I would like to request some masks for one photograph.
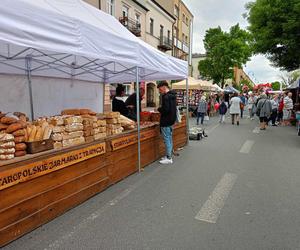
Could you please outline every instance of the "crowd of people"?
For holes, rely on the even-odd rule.
[[[238,94],[239,93],[227,94],[223,93],[209,96],[208,98],[204,95],[202,96],[197,109],[197,125],[204,123],[205,117],[212,115],[218,112],[220,117],[220,123],[225,123],[225,116],[228,112],[231,116],[231,121],[232,125],[240,126],[240,119],[244,119],[244,111],[248,108],[249,119],[254,120],[255,115],[259,117],[261,130],[266,130],[268,125],[275,126],[281,125],[282,126],[286,126],[290,125],[290,121],[293,108],[292,92],[277,94],[268,94],[264,91],[260,91],[255,93],[251,92]]]

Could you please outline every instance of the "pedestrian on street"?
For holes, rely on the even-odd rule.
[[[269,118],[272,112],[272,107],[271,103],[269,99],[267,99],[267,95],[265,94],[261,94],[260,99],[257,105],[257,115],[259,116],[260,122],[260,130],[266,130],[267,125],[269,120]]]
[[[219,107],[220,121],[220,123],[225,123],[225,116],[227,112],[227,106],[224,99],[221,101],[221,103]]]
[[[158,84],[157,87],[162,97],[161,107],[157,109],[161,113],[160,123],[160,127],[164,142],[166,150],[166,156],[161,159],[160,162],[162,164],[172,164],[173,162],[172,158],[173,146],[173,125],[175,124],[176,120],[177,109],[176,104],[176,92],[172,90],[170,90],[167,82],[163,81]]]
[[[242,92],[240,95],[241,102],[240,103],[240,111],[241,119],[243,119],[243,116],[244,110],[246,103],[246,99],[244,95],[243,94]]]
[[[284,101],[283,114],[283,125],[285,126],[290,125],[291,111],[292,113],[293,105],[292,94],[290,91],[287,96],[284,98],[283,103]]]
[[[200,101],[198,105],[197,112],[197,125],[199,125],[199,119],[201,119],[201,124],[203,124],[205,115],[207,114],[208,106],[207,102],[206,101],[206,97],[204,96],[202,96]]]
[[[270,121],[272,121],[272,126],[277,126],[276,122],[278,111],[278,105],[279,107],[278,99],[278,95],[275,95],[273,99],[271,100],[272,110],[271,116],[269,120]]]
[[[240,107],[241,100],[237,93],[234,93],[233,97],[230,100],[230,112],[232,120],[232,125],[236,124],[235,123],[239,126],[239,118],[241,110]]]
[[[249,92],[248,107],[249,113],[249,117],[252,121],[254,118],[254,112],[255,100],[254,96],[252,92]]]
[[[277,120],[277,124],[282,125],[283,121],[283,115],[284,101],[285,95],[283,92],[283,94],[279,99],[278,111]]]

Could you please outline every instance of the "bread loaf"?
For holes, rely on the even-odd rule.
[[[10,160],[14,158],[14,154],[10,154],[6,155],[0,155],[0,160]]]
[[[10,134],[2,133],[0,133],[0,144],[6,142],[14,141],[14,136]]]
[[[88,143],[95,141],[94,140],[94,136],[88,136],[90,137],[85,137],[85,142]]]
[[[73,123],[75,124],[66,125],[65,127],[65,131],[68,132],[73,132],[83,130],[83,124],[81,123]]]
[[[20,123],[22,122],[19,122],[9,125],[7,129],[6,128],[6,133],[10,133],[9,134],[14,132],[16,131],[24,128],[24,124]]]
[[[49,120],[48,118],[49,123],[55,126],[59,126],[64,125],[64,118],[61,116],[57,116],[53,117],[52,116]]]
[[[62,141],[63,139],[62,133],[53,133],[51,137],[53,139],[51,140],[58,141]]]
[[[44,131],[43,138],[43,140],[47,140],[51,137],[52,131],[52,127],[51,126],[47,126]]]
[[[84,133],[83,131],[75,131],[77,132],[63,133],[62,136],[63,136],[63,140],[73,139],[78,137],[82,137]]]
[[[21,136],[25,136],[25,131],[27,130],[23,129],[20,129],[22,130],[18,130],[12,133],[14,137],[15,136],[16,137]]]
[[[25,143],[19,143],[15,144],[15,150],[17,151],[21,151],[26,150],[27,146]]]
[[[61,114],[64,115],[80,115],[80,110],[78,109],[66,109],[62,111]]]
[[[19,136],[14,138],[14,141],[17,145],[17,143],[21,143],[26,141],[25,136]]]
[[[56,126],[54,127],[53,128],[53,133],[60,133],[64,132],[65,129],[64,126]]]
[[[82,123],[83,121],[82,117],[78,116],[71,116],[73,117],[68,117],[64,119],[64,123],[65,125],[69,125],[77,123]]]
[[[16,151],[14,155],[16,156],[14,157],[21,157],[26,155],[26,151]]]
[[[10,141],[6,142],[1,142],[0,144],[0,148],[3,149],[8,149],[16,147],[15,146],[15,142],[13,141]]]
[[[5,124],[0,123],[0,131],[5,130],[9,127],[7,126],[9,125]]]
[[[54,142],[53,146],[54,144],[54,149],[61,149],[63,147],[62,142]]]
[[[85,141],[84,137],[78,137],[78,138],[66,140],[63,140],[63,147],[75,146],[76,145],[84,143]]]
[[[41,141],[43,137],[43,131],[42,127],[38,126],[37,129],[36,135],[35,136],[34,141]]]
[[[10,125],[11,124],[18,122],[18,119],[11,117],[5,117],[7,116],[1,118],[1,123]]]
[[[27,141],[32,142],[35,140],[37,131],[37,127],[33,125],[31,128],[29,136],[29,140]]]
[[[0,155],[14,154],[16,150],[14,149],[16,148],[10,148],[4,149],[0,148]]]

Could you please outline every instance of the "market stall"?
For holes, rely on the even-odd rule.
[[[212,92],[216,91],[216,89],[210,81],[198,80],[192,77],[188,77],[188,85],[189,89],[188,94],[189,105],[192,107],[197,106],[199,102],[203,92]],[[172,85],[172,89],[174,89],[177,93],[177,102],[179,106],[184,106],[186,102],[186,83],[185,81],[182,81],[175,83]]]
[[[57,115],[57,107],[47,114],[43,114],[48,101],[40,103],[40,111],[36,113],[34,90],[36,91],[34,82],[36,77],[56,79],[59,84],[60,79],[69,79],[72,85],[77,80],[87,88],[100,82],[104,83],[157,80],[177,80],[186,78],[188,69],[186,62],[168,56],[156,50],[133,35],[114,18],[81,1],[54,1],[34,0],[15,1],[3,0],[0,12],[0,73],[13,76],[25,74],[27,81],[21,90],[28,93],[28,98],[23,99],[31,112],[15,113],[13,117],[5,113],[1,114],[1,152],[3,159],[0,164],[0,247],[59,215],[116,182],[159,158],[162,147],[158,127],[155,123],[141,124],[138,117],[137,127],[125,132],[121,122],[122,118],[117,113],[99,114],[95,103],[91,103],[90,109],[68,109]],[[174,132],[175,147],[184,146],[187,140],[186,131],[188,122],[184,121],[176,126]],[[6,88],[1,86],[0,100],[6,99],[11,87]],[[16,111],[7,106],[5,112]],[[36,114],[46,116],[36,120]],[[53,94],[53,103],[58,101]],[[31,123],[26,114],[30,114]],[[21,108],[25,103],[20,103]]]

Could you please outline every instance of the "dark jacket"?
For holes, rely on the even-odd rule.
[[[135,115],[136,113],[136,93],[134,93],[130,95],[125,102],[126,106],[134,106],[134,108],[132,110]],[[140,109],[140,113],[142,111],[141,106],[142,99],[140,96],[140,104],[139,102],[140,106],[139,104]]]
[[[227,112],[227,107],[225,103],[226,102],[222,102],[219,108],[219,114],[221,115],[225,115]]]
[[[120,112],[121,114],[122,115],[128,117],[129,111],[127,107],[126,106],[125,102],[121,100],[119,100],[115,97],[114,96],[112,103],[112,111],[116,112]]]
[[[157,110],[161,113],[160,126],[163,127],[168,127],[174,125],[176,121],[176,115],[177,111],[176,104],[176,92],[172,90],[171,90],[167,93],[162,95],[162,104],[160,108]]]

